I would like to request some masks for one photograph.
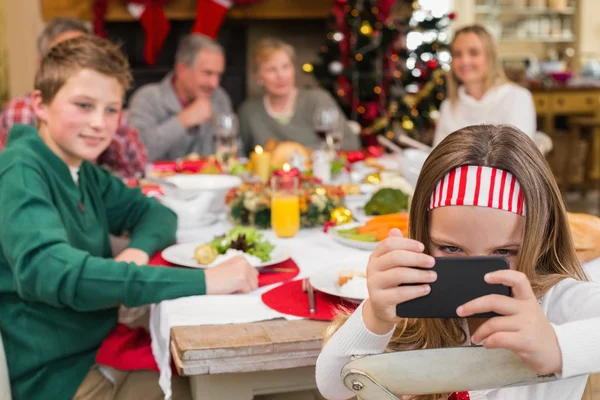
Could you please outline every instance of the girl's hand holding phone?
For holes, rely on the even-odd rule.
[[[434,257],[424,254],[424,245],[417,241],[404,238],[400,230],[392,229],[388,237],[379,244],[370,257],[367,269],[367,284],[369,296],[363,307],[363,320],[367,329],[376,334],[384,334],[390,331],[400,319],[396,314],[396,308],[397,304],[427,295],[430,291],[429,283],[436,280],[436,274],[432,271],[425,271],[409,267],[432,268],[435,263]],[[398,286],[402,284],[418,284],[422,285]]]
[[[562,358],[559,345],[554,330],[545,315],[533,292],[530,283],[525,274],[512,270],[504,270],[490,273],[485,276],[486,282],[490,284],[501,284],[512,288],[513,297],[498,295],[491,295],[480,297],[465,304],[457,309],[457,314],[462,317],[467,317],[474,314],[488,312],[495,312],[502,315],[490,319],[481,325],[472,336],[472,343],[484,343],[484,348],[501,348],[513,351],[532,369],[537,373],[542,375],[556,373],[560,373],[562,369]]]

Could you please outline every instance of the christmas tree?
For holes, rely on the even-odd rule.
[[[349,118],[359,122],[363,128],[363,140],[368,144],[374,144],[376,135],[383,134],[392,139],[404,133],[424,143],[430,143],[432,139],[432,129],[439,114],[438,109],[445,95],[445,72],[449,70],[450,57],[448,33],[443,32],[455,15],[422,8],[418,0],[335,0],[326,41],[321,47],[316,65],[305,65],[303,70],[314,74],[322,87],[331,93]]]

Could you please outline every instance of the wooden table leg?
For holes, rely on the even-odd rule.
[[[316,388],[315,367],[304,367],[279,370],[239,373],[197,375],[189,377],[193,400],[253,400],[255,396],[260,395],[295,392],[311,390]],[[308,393],[305,400],[311,400],[315,397]]]
[[[564,167],[562,180],[561,185],[565,195],[568,192],[571,181],[571,174],[573,170],[573,158],[578,152],[579,143],[580,137],[580,127],[576,125],[572,124],[569,128],[569,142],[567,145],[567,151],[566,158],[564,163]]]

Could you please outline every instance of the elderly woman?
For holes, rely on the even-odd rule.
[[[313,126],[313,116],[316,110],[322,107],[332,107],[337,108],[342,119],[344,132],[341,144],[341,150],[353,150],[360,147],[359,139],[350,129],[341,110],[333,98],[325,91],[321,89],[298,89],[295,84],[295,52],[292,46],[276,39],[263,39],[253,51],[253,66],[258,84],[264,91],[263,97],[246,100],[239,109],[240,131],[246,152],[250,152],[256,145],[265,145],[270,138],[279,141],[293,141],[314,149],[319,148],[322,143]]]
[[[482,26],[474,25],[458,29],[451,45],[452,57],[451,73],[447,76],[448,98],[442,103],[434,139],[435,146],[451,133],[466,126],[480,124],[509,124],[515,126],[532,138],[536,135],[536,114],[532,95],[527,89],[507,80],[497,56],[496,46],[490,34]]]

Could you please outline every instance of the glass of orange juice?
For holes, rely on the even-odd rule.
[[[299,187],[299,177],[295,176],[272,176],[271,181],[272,188],[271,211],[271,226],[278,237],[283,238],[288,238],[296,235],[300,227]]]

